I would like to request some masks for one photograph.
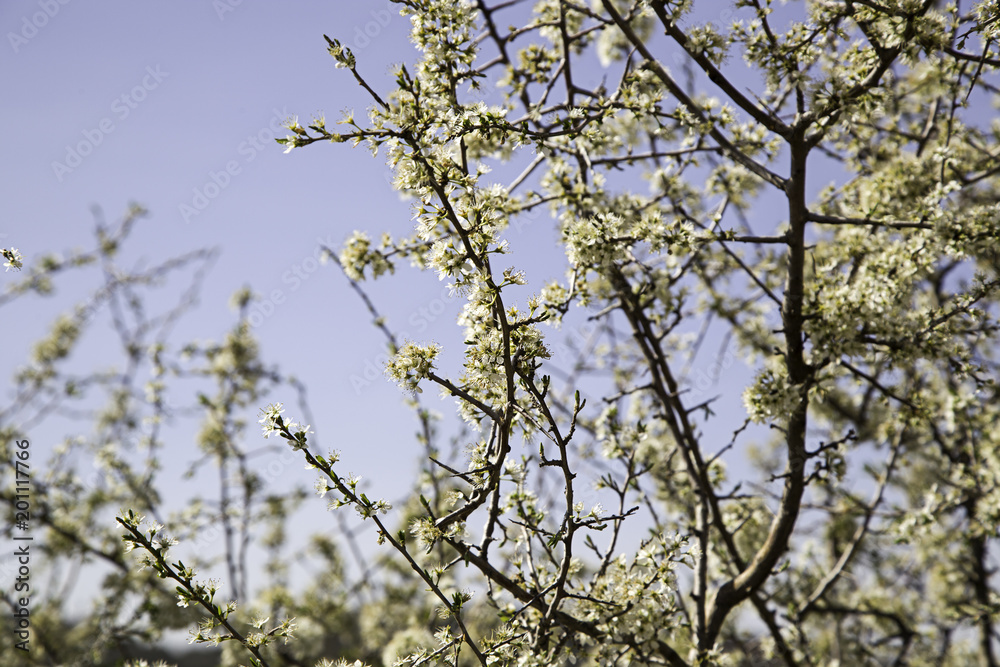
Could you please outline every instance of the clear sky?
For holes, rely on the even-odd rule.
[[[4,92],[0,121],[8,129],[0,154],[0,245],[19,248],[29,261],[40,253],[92,247],[95,205],[112,221],[134,201],[151,210],[125,249],[125,263],[156,262],[203,246],[222,250],[203,290],[200,307],[178,331],[175,340],[221,338],[234,320],[227,304],[233,291],[247,284],[272,303],[260,306],[253,320],[266,359],[307,383],[321,447],[343,450],[344,468],[369,478],[376,463],[379,473],[375,494],[390,498],[412,478],[419,450],[411,435],[417,426],[396,387],[381,377],[382,338],[369,324],[365,310],[335,267],[316,265],[319,243],[338,247],[355,228],[407,232],[411,227],[411,210],[389,187],[382,158],[345,146],[316,145],[286,154],[273,141],[286,117],[325,113],[331,123],[348,107],[362,116],[370,101],[345,70],[335,69],[322,33],[338,38],[353,49],[362,70],[378,91],[391,88],[390,63],[416,59],[407,38],[410,22],[386,1],[260,2],[232,0],[162,3],[7,0],[0,5],[0,75]],[[411,273],[404,279],[375,284],[371,293],[398,329],[422,340],[447,331],[451,342],[458,340],[452,322],[458,307],[434,276]],[[53,299],[4,312],[17,323],[3,322],[0,374],[8,378],[52,320],[83,295],[84,284],[62,283]],[[524,231],[512,244],[515,253],[534,247],[525,259],[533,288],[562,273],[561,263],[547,264],[538,258],[557,251],[553,228]],[[118,348],[107,326],[91,342],[97,358]],[[288,478],[311,486],[312,476],[296,465],[287,471]],[[56,433],[41,432],[35,437],[40,451],[53,444]],[[431,396],[431,406],[448,413],[452,406]],[[268,398],[293,402],[291,393]]]

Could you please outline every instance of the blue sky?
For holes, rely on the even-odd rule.
[[[150,210],[126,248],[125,262],[156,262],[199,247],[219,247],[222,252],[205,286],[199,310],[178,334],[219,339],[234,319],[226,304],[232,292],[246,284],[264,297],[253,318],[266,357],[311,384],[316,408],[357,395],[348,378],[365,371],[365,360],[383,350],[365,322],[361,306],[335,268],[316,263],[319,242],[337,247],[355,227],[408,229],[410,212],[386,184],[384,164],[361,150],[323,145],[286,155],[272,139],[287,134],[280,124],[289,116],[326,112],[334,120],[344,108],[366,109],[366,95],[327,55],[323,32],[351,44],[373,81],[387,87],[389,63],[414,57],[406,38],[409,23],[386,3],[220,3],[150,4],[10,2],[0,8],[5,44],[0,66],[8,99],[0,111],[12,130],[0,157],[5,166],[0,227],[4,246],[17,246],[29,260],[40,253],[90,247],[93,242],[93,206],[99,206],[108,220],[118,219],[132,201]],[[4,370],[10,370],[55,316],[81,294],[71,285],[63,285],[44,314],[36,301],[31,317],[5,333]],[[365,404],[399,400],[393,386],[378,381],[366,389]],[[352,435],[344,419],[336,425]]]

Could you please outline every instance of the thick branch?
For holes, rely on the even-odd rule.
[[[806,159],[809,151],[800,129],[791,140],[791,167],[787,190],[789,203],[788,270],[782,315],[785,343],[785,359],[789,383],[800,392],[799,401],[788,418],[786,443],[788,455],[782,499],[765,541],[746,568],[718,590],[709,608],[708,633],[707,640],[712,644],[718,636],[727,615],[765,582],[788,547],[788,542],[797,520],[805,485],[804,471],[807,454],[805,444],[809,385],[812,371],[805,360],[802,311],[804,288],[806,207],[805,202]]]

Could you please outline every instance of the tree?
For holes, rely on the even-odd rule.
[[[779,8],[748,0],[708,21],[691,2],[540,0],[529,13],[517,2],[400,0],[422,59],[395,72],[395,89],[383,95],[348,48],[327,36],[330,55],[373,97],[366,124],[349,114],[332,130],[321,116],[305,126],[293,121],[283,143],[290,152],[320,142],[363,144],[389,161],[397,190],[412,198],[417,230],[406,239],[356,232],[336,259],[365,299],[394,354],[386,372],[409,394],[421,422],[428,466],[401,518],[385,501],[369,499],[337,466],[336,455],[311,451],[308,431],[271,404],[260,413],[265,435],[277,435],[318,472],[318,491],[356,509],[401,560],[443,620],[430,624],[418,619],[398,634],[403,664],[600,663],[691,665],[997,665],[997,540],[1000,524],[1000,406],[996,390],[999,130],[984,108],[997,100],[997,1],[944,5],[933,0],[820,2]],[[391,275],[402,260],[436,274],[465,299],[454,341],[399,341],[360,284]],[[119,520],[157,574],[181,582],[181,601],[204,604],[212,617],[198,639],[236,638],[260,665],[287,660],[265,645],[292,627],[281,620],[244,634],[183,565],[171,563],[159,533],[129,512]],[[512,231],[548,210],[565,250],[566,276],[530,296],[527,276],[504,257],[522,251]],[[703,346],[722,342],[734,378],[745,364],[753,379],[739,388],[747,412],[737,417],[717,398],[696,389],[691,369],[705,366]],[[470,441],[463,456],[442,456],[424,393],[429,386],[455,398]],[[565,374],[550,359],[564,329],[585,321],[594,323],[593,342]],[[637,549],[624,553],[632,524],[647,532]],[[583,488],[582,469],[600,470],[599,489]]]

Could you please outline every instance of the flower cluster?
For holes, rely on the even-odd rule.
[[[799,387],[790,383],[786,375],[778,369],[778,373],[768,369],[760,373],[755,380],[744,392],[744,404],[751,420],[756,423],[765,423],[784,420],[797,409],[802,398]]]
[[[395,267],[383,251],[390,243],[387,235],[382,238],[382,250],[372,248],[371,240],[368,235],[360,231],[355,231],[347,241],[340,255],[340,263],[346,275],[353,280],[358,281],[363,280],[365,268],[370,266],[373,278],[377,278],[383,274],[394,272]]]
[[[309,424],[304,426],[294,421],[285,421],[280,414],[285,411],[282,403],[275,403],[267,406],[260,411],[261,415],[259,422],[262,426],[263,437],[267,438],[272,434],[276,434],[288,441],[290,446],[295,450],[300,450],[305,448],[307,444],[307,435],[311,432]]]
[[[574,266],[602,266],[610,263],[619,256],[620,250],[627,241],[628,225],[622,217],[616,213],[601,213],[591,219],[580,221],[576,224],[567,225],[564,234],[568,258]]]
[[[421,393],[422,389],[418,385],[421,380],[426,378],[434,367],[433,362],[441,349],[439,345],[433,344],[422,346],[412,342],[408,342],[390,359],[386,366],[386,374],[403,388],[416,393]]]

